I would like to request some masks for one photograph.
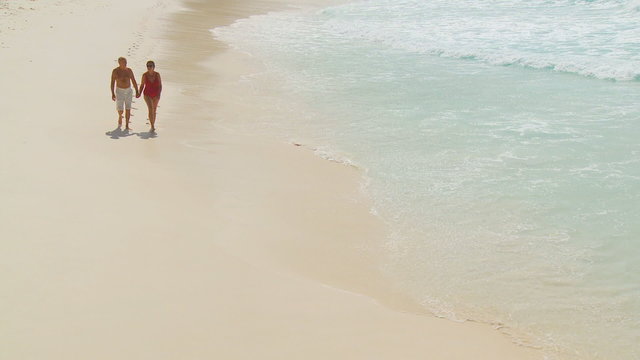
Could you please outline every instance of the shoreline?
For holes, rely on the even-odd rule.
[[[274,243],[250,239],[241,251],[246,251],[246,247],[258,247],[276,257],[275,261],[300,273],[333,286],[371,295],[391,306],[415,312],[423,312],[421,307],[402,295],[391,291],[388,285],[378,280],[383,277],[374,266],[381,254],[377,249],[382,247],[385,232],[383,223],[369,213],[371,202],[360,190],[359,184],[363,175],[360,169],[322,159],[305,146],[296,146],[272,134],[254,133],[243,133],[253,120],[262,116],[252,100],[242,98],[247,94],[236,84],[240,78],[261,70],[256,60],[229,48],[227,44],[215,40],[208,30],[214,27],[226,25],[240,18],[260,13],[287,9],[286,1],[258,1],[260,6],[252,11],[245,8],[228,10],[235,13],[234,18],[227,15],[216,17],[215,7],[193,1],[190,6],[201,6],[193,11],[176,14],[172,22],[181,25],[188,24],[189,30],[186,35],[191,36],[196,26],[201,25],[195,32],[208,35],[198,39],[196,47],[201,48],[208,46],[209,51],[198,52],[187,62],[195,64],[192,77],[179,85],[186,101],[194,98],[208,110],[197,119],[200,123],[213,125],[202,131],[207,132],[207,140],[193,140],[185,144],[193,149],[205,152],[210,151],[208,136],[218,137],[217,132],[223,132],[225,137],[238,138],[237,146],[249,148],[254,146],[257,158],[255,162],[270,161],[277,165],[278,172],[287,172],[297,195],[282,194],[281,199],[296,198],[298,204],[287,204],[278,210],[285,213],[283,219],[294,214],[301,204],[312,203],[320,209],[304,206],[300,208],[316,217],[302,216],[296,222],[304,225],[301,230],[322,234],[328,238],[338,238],[347,240],[347,246],[323,241],[303,241],[305,233]],[[375,245],[369,255],[370,259],[356,252],[370,245],[371,239]],[[340,221],[341,225],[350,224],[350,229],[338,228],[330,223],[339,218],[350,218],[354,219]],[[172,44],[179,47],[185,40],[174,30]],[[276,191],[283,192],[278,184],[286,179],[273,179],[270,184]],[[183,60],[184,51],[178,50],[175,54],[181,54],[175,66]],[[297,168],[316,175],[295,174]],[[237,164],[229,164],[232,168],[227,172],[238,172]],[[265,261],[264,256],[260,252],[254,261]],[[326,268],[324,261],[331,258],[332,267]],[[330,187],[324,184],[327,179],[332,179]],[[340,215],[330,215],[332,211],[338,211]],[[351,273],[350,277],[342,277],[343,273]],[[313,4],[319,1],[308,1],[307,6]],[[274,224],[282,221],[277,219],[271,219]],[[343,204],[345,198],[353,204]],[[316,258],[316,251],[324,255]],[[275,204],[283,201],[273,198]],[[327,204],[323,204],[323,199],[329,200]],[[210,69],[225,69],[218,72]],[[260,189],[265,192],[273,190]]]
[[[322,159],[306,149],[262,136],[242,134],[227,125],[232,118],[250,119],[258,115],[247,100],[227,87],[252,68],[241,55],[216,44],[208,29],[244,16],[285,7],[285,1],[252,1],[211,5],[189,1],[185,6],[203,6],[191,11],[179,10],[165,23],[157,20],[170,9],[167,2],[148,0],[132,5],[125,1],[62,6],[29,19],[33,24],[26,33],[9,34],[9,46],[25,46],[18,52],[1,51],[2,59],[14,65],[0,74],[17,87],[2,90],[10,123],[1,137],[4,178],[1,194],[7,203],[0,217],[5,232],[0,263],[8,271],[3,275],[6,322],[0,328],[7,356],[26,359],[111,358],[161,359],[225,357],[238,359],[273,358],[416,359],[428,356],[438,359],[540,359],[539,352],[516,345],[488,325],[456,322],[423,315],[377,273],[378,245],[384,240],[385,228],[369,211],[370,205],[358,188],[362,174],[354,168]],[[109,133],[116,122],[112,103],[107,100],[108,73],[118,55],[125,55],[139,80],[143,61],[154,58],[165,83],[165,93],[159,107],[156,138],[146,132],[144,103],[139,100],[134,104],[133,132],[114,138]],[[37,86],[58,88],[38,106],[29,107],[24,95]],[[78,87],[61,81],[70,73],[78,73],[91,84]],[[87,57],[86,49],[97,42],[104,45]],[[222,97],[211,100],[202,99],[213,92]],[[73,107],[67,99],[80,99]],[[168,23],[171,30],[158,30]]]
[[[339,276],[344,272],[333,273],[319,270],[320,264],[314,269],[308,265],[314,254],[294,254],[291,250],[297,244],[287,244],[288,249],[280,249],[283,256],[277,266],[291,266],[292,270],[299,274],[337,289],[366,296],[383,306],[403,313],[426,317],[447,323],[462,324],[457,321],[438,317],[412,299],[404,292],[394,287],[389,278],[382,274],[379,267],[387,254],[383,248],[387,231],[382,219],[371,213],[372,203],[367,194],[359,190],[364,177],[363,170],[349,162],[327,159],[316,153],[316,149],[305,142],[299,143],[273,132],[251,129],[251,118],[260,117],[251,106],[244,108],[243,97],[251,98],[254,93],[247,95],[247,86],[238,86],[238,82],[245,82],[255,74],[264,71],[260,59],[232,48],[227,43],[217,40],[211,35],[207,42],[216,44],[214,55],[200,59],[198,63],[208,67],[216,75],[212,76],[221,82],[218,90],[206,89],[207,96],[214,98],[221,96],[232,100],[230,105],[215,103],[217,113],[226,118],[215,125],[219,130],[229,130],[230,118],[237,117],[244,117],[239,128],[231,130],[236,136],[243,131],[257,131],[251,135],[267,140],[274,146],[281,147],[285,151],[303,151],[309,153],[311,161],[318,161],[332,163],[342,168],[343,176],[350,176],[352,196],[359,198],[360,205],[358,210],[364,214],[369,227],[376,227],[375,231],[370,232],[369,243],[354,243],[351,248],[361,250],[370,247],[363,253],[351,253],[345,258],[343,268],[353,270],[353,260],[371,255],[371,247],[375,248],[373,257],[357,265],[362,268],[361,275],[347,281]],[[274,11],[294,11],[303,9],[311,11],[329,6],[342,4],[347,1],[307,1],[302,5],[286,7],[286,2],[266,0],[260,3],[272,3],[276,7],[243,13],[232,20],[228,18],[214,25],[202,27],[201,31],[229,25],[237,20]],[[517,348],[525,350],[527,358],[536,358],[541,355],[538,348],[523,342],[511,333],[504,332],[502,325],[466,320],[463,326],[470,326],[474,328],[463,336],[473,336],[475,331],[484,329],[506,339]],[[301,255],[305,262],[296,264],[295,255]],[[224,68],[224,72],[212,70]],[[260,90],[253,90],[260,96]],[[329,258],[324,254],[320,259]],[[244,111],[237,112],[239,107]],[[202,11],[201,7],[196,13]]]

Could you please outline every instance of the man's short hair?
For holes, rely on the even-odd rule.
[[[126,58],[124,57],[119,57],[118,60],[118,62],[122,61],[126,61]]]

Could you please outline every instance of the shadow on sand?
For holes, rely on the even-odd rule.
[[[110,131],[105,132],[105,135],[113,139],[118,139],[135,135],[144,140],[156,138],[158,133],[149,131],[147,132],[135,132],[125,129],[124,131],[120,126],[115,129]]]
[[[157,133],[154,131],[150,131],[146,132],[141,132],[135,133],[140,139],[144,139],[145,140],[155,138],[157,137]]]

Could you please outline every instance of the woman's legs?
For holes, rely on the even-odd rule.
[[[157,112],[157,107],[160,99],[159,96],[151,99],[152,107],[151,105],[152,111],[152,119],[150,119],[151,123],[151,126],[152,130],[155,130],[155,124]]]
[[[154,112],[153,103],[153,99],[146,95],[144,95],[144,99],[146,104],[147,104],[148,110],[148,118],[151,125],[151,128],[154,129],[155,116]]]

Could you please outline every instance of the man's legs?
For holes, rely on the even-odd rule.
[[[125,129],[129,129],[130,118],[131,114],[131,109],[129,108],[130,109],[126,109],[125,114],[126,125]]]
[[[118,115],[118,127],[122,126],[123,112],[124,112],[125,102],[124,94],[122,92],[120,88],[116,88],[116,107]]]
[[[130,129],[129,126],[131,114],[132,101],[133,97],[133,90],[130,88],[125,90],[124,102],[125,104],[125,116],[126,124],[125,128],[126,130]]]

